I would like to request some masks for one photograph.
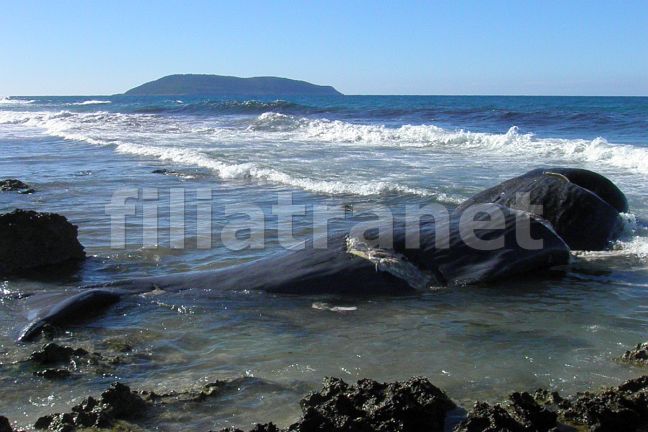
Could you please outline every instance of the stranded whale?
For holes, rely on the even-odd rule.
[[[555,168],[534,170],[478,194],[461,205],[446,219],[422,222],[415,230],[405,228],[401,223],[393,227],[393,241],[389,247],[377,247],[376,238],[339,235],[328,238],[328,248],[316,249],[311,242],[305,249],[283,251],[266,258],[220,270],[118,281],[63,294],[63,298],[45,305],[32,313],[31,322],[20,335],[19,340],[28,341],[38,336],[46,325],[63,326],[75,321],[94,318],[97,312],[119,301],[123,296],[197,288],[224,290],[260,290],[272,293],[300,294],[375,295],[409,294],[433,288],[491,282],[569,264],[570,248],[602,249],[617,236],[620,229],[619,211],[627,211],[627,202],[621,192],[607,179],[590,171]],[[516,194],[527,192],[528,201],[518,202]],[[543,205],[543,214],[533,205]]]
[[[328,246],[324,249],[313,248],[312,243],[302,250],[286,250],[263,259],[218,270],[118,281],[102,285],[84,288],[49,307],[42,307],[18,338],[25,342],[37,337],[46,325],[63,326],[72,321],[94,317],[98,311],[115,303],[123,296],[168,291],[172,292],[188,289],[245,290],[260,290],[271,293],[308,295],[317,294],[358,295],[388,295],[409,294],[445,286],[455,286],[494,281],[524,273],[567,264],[569,260],[569,248],[548,223],[529,213],[494,204],[480,205],[476,213],[467,224],[482,222],[477,230],[461,230],[461,214],[454,214],[448,220],[422,223],[419,231],[420,247],[409,248],[416,233],[395,227],[393,248],[379,248],[374,245],[376,239],[338,235],[328,239]],[[529,226],[531,237],[538,243],[527,245],[519,241],[519,226]],[[501,245],[483,247],[483,243],[501,238]],[[494,212],[499,218],[491,218]]]
[[[609,247],[610,242],[616,240],[621,233],[623,225],[620,213],[629,211],[626,197],[611,181],[597,173],[583,169],[561,168],[546,168],[533,170],[518,177],[513,178],[479,193],[461,204],[457,210],[461,211],[477,203],[497,203],[513,208],[534,213],[548,221],[571,248],[577,250],[603,250]]]

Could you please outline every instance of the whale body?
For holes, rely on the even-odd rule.
[[[399,222],[393,227],[393,242],[386,248],[375,236],[364,234],[362,238],[341,234],[328,237],[328,248],[318,249],[311,240],[303,250],[283,250],[265,258],[223,269],[126,280],[80,288],[40,308],[18,339],[24,341],[34,340],[48,324],[61,327],[80,320],[92,318],[125,296],[168,291],[172,292],[188,289],[237,290],[259,290],[271,293],[307,295],[320,294],[351,295],[389,295],[410,294],[435,288],[487,283],[567,265],[570,260],[570,249],[602,250],[618,237],[622,226],[620,213],[628,210],[627,200],[621,191],[605,177],[587,170],[564,168],[545,168],[534,170],[481,192],[464,202],[446,218],[423,221],[413,229]]]
[[[435,288],[490,282],[530,272],[568,264],[569,260],[569,248],[548,223],[530,213],[512,209],[496,204],[486,204],[470,220],[488,222],[487,213],[496,212],[501,215],[500,225],[460,232],[461,213],[455,213],[448,220],[422,223],[417,233],[405,230],[402,226],[395,227],[393,247],[384,249],[371,245],[373,238],[356,238],[338,234],[328,239],[328,248],[316,249],[311,241],[304,250],[286,250],[258,260],[222,269],[119,281],[88,287],[41,312],[21,334],[20,341],[34,340],[46,324],[62,326],[68,321],[92,317],[124,296],[142,294],[155,291],[177,291],[189,289],[234,290],[259,290],[271,293],[306,295],[321,294],[350,295],[395,295],[410,294]],[[542,242],[541,246],[527,249],[518,243],[516,227],[522,223],[529,224],[531,237]],[[474,240],[491,240],[500,237],[503,241],[502,247],[492,250],[479,250],[474,247]],[[418,248],[407,247],[415,234],[422,240]]]

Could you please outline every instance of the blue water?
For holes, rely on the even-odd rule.
[[[614,360],[631,345],[644,340],[648,324],[648,229],[648,98],[544,97],[358,96],[224,100],[209,98],[140,98],[117,96],[85,97],[15,97],[0,99],[0,178],[17,177],[39,190],[33,195],[0,194],[0,212],[22,207],[64,214],[77,225],[90,257],[78,271],[61,279],[32,281],[9,277],[0,283],[0,377],[2,411],[25,426],[44,413],[63,410],[81,397],[97,393],[116,377],[138,388],[163,390],[192,387],[203,381],[251,375],[274,382],[283,390],[252,385],[211,406],[195,407],[191,417],[195,430],[273,420],[286,425],[298,415],[297,401],[305,389],[315,388],[325,375],[390,380],[423,374],[467,406],[477,398],[498,400],[512,390],[530,390],[541,385],[570,393],[588,387],[615,383],[641,372]],[[290,193],[297,204],[340,206],[361,203],[387,206],[398,214],[406,205],[438,203],[453,207],[479,190],[539,166],[587,167],[608,176],[627,194],[630,204],[625,235],[608,253],[575,252],[572,268],[565,276],[443,291],[408,298],[352,299],[272,296],[244,291],[233,293],[201,290],[127,301],[93,323],[62,336],[64,342],[104,351],[107,337],[131,340],[136,360],[101,376],[92,374],[54,384],[9,366],[35,348],[14,343],[19,328],[27,322],[28,299],[13,300],[18,292],[58,291],[83,284],[131,277],[219,268],[266,256],[282,248],[273,234],[277,222],[270,215],[279,193]],[[214,235],[212,248],[196,248],[196,192],[211,187],[214,230],[229,222],[222,209],[231,204],[255,204],[268,215],[266,248],[259,250],[229,250]],[[135,200],[137,214],[128,217],[126,249],[111,248],[110,218],[105,209],[117,189],[128,188],[158,188],[159,230],[157,247],[145,247],[142,237],[142,200]],[[171,247],[169,191],[180,188],[186,190],[186,247]],[[187,419],[171,415],[161,420],[165,430],[184,430]],[[295,236],[304,239],[311,234],[308,216],[296,219]],[[153,174],[156,169],[169,169],[173,175]],[[329,310],[340,305],[351,310]]]

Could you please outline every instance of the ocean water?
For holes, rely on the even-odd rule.
[[[498,401],[512,391],[546,387],[568,393],[618,382],[643,372],[615,361],[630,346],[646,340],[648,314],[648,98],[546,97],[353,97],[247,99],[99,97],[10,97],[0,99],[0,178],[16,177],[38,190],[33,195],[0,194],[0,212],[23,208],[62,213],[79,226],[80,238],[90,257],[78,270],[60,277],[42,275],[36,280],[9,278],[0,281],[0,412],[26,427],[41,415],[62,410],[118,380],[140,389],[188,389],[216,379],[249,378],[216,400],[160,415],[147,426],[161,430],[206,429],[271,420],[285,426],[299,416],[298,399],[328,376],[392,380],[423,374],[465,406],[479,399]],[[281,249],[271,211],[281,193],[291,193],[294,203],[312,206],[382,205],[399,214],[407,205],[437,203],[452,207],[486,187],[540,166],[582,167],[605,174],[625,192],[631,205],[623,238],[609,252],[575,252],[570,270],[564,275],[503,282],[486,286],[442,290],[414,296],[349,298],[271,295],[244,290],[222,293],[215,287],[126,300],[87,325],[73,328],[61,338],[62,342],[110,353],[106,340],[127,340],[134,346],[127,363],[101,372],[78,373],[70,380],[51,382],[32,375],[29,368],[11,363],[26,357],[39,344],[16,344],[15,337],[28,320],[29,299],[16,299],[17,294],[70,289],[80,285],[135,277],[220,268],[264,257]],[[213,230],[226,226],[225,205],[256,205],[267,214],[265,249],[226,249],[215,234],[212,248],[197,248],[197,193],[211,188]],[[142,200],[136,200],[136,214],[127,218],[126,248],[111,248],[110,216],[105,211],[115,192],[124,188],[157,189],[159,234],[156,247],[144,247],[142,232]],[[185,190],[185,248],[175,248],[170,236],[172,190]],[[312,234],[308,214],[296,220],[295,237],[306,238]],[[172,175],[154,174],[159,169],[168,169]]]

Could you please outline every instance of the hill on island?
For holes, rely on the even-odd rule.
[[[276,77],[261,77],[243,78],[230,76],[187,74],[179,74],[166,76],[157,80],[145,83],[127,91],[124,95],[141,96],[276,96],[281,95],[304,96],[317,96],[342,95],[333,86],[322,86],[302,81]]]

